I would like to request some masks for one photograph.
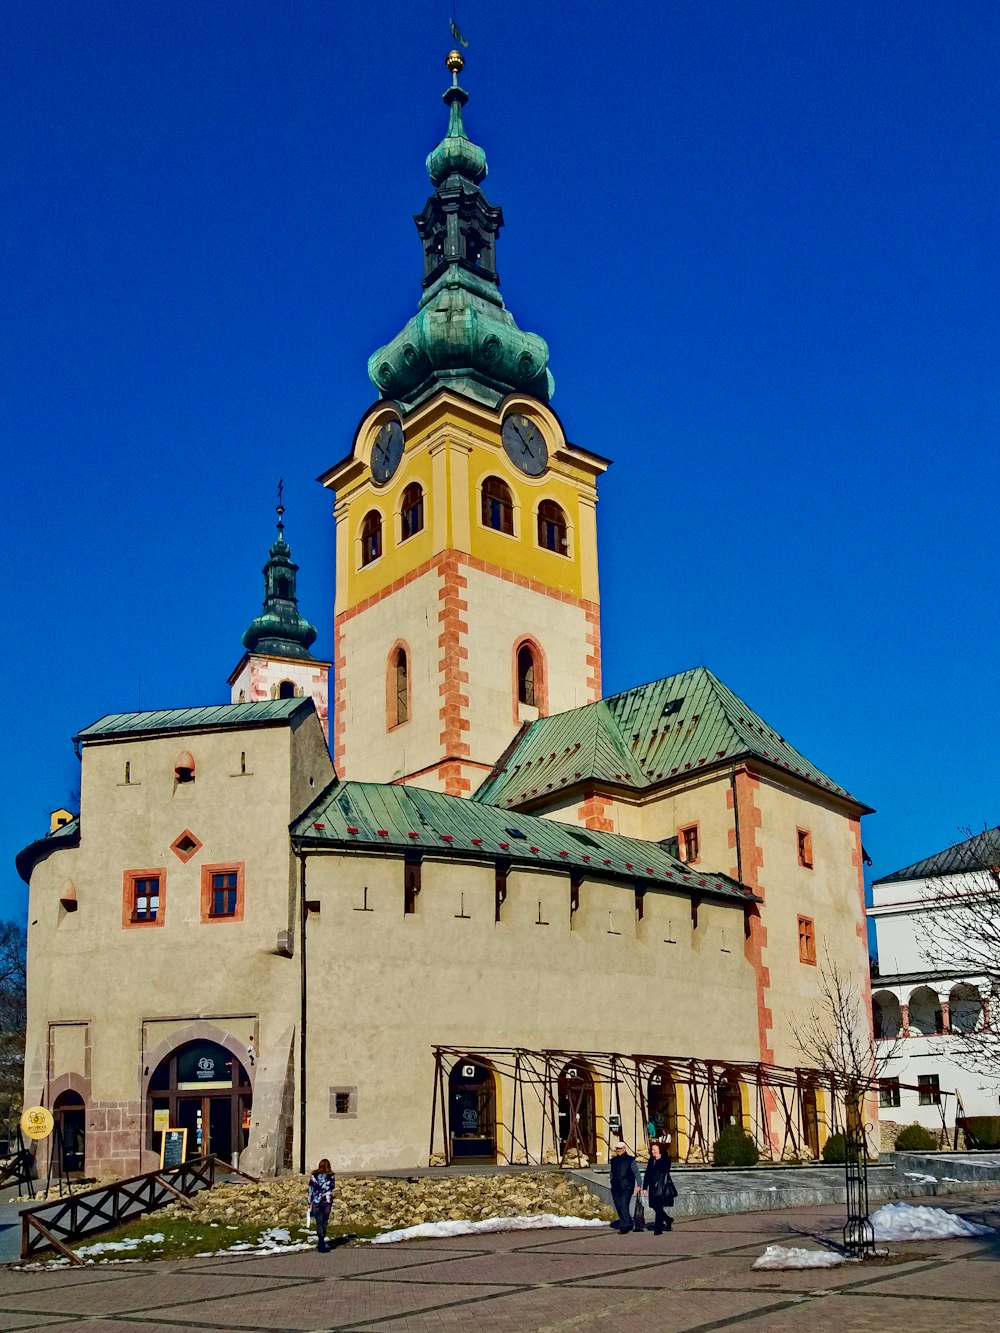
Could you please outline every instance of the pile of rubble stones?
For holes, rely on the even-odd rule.
[[[338,1179],[331,1225],[346,1228],[396,1229],[429,1222],[551,1213],[562,1216],[611,1219],[613,1212],[581,1184],[557,1172],[464,1176],[393,1178],[352,1177]],[[251,1184],[221,1185],[191,1197],[191,1209],[179,1203],[169,1205],[163,1212],[190,1216],[196,1222],[268,1227],[301,1227],[305,1222],[307,1177],[296,1175]]]

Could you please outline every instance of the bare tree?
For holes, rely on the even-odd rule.
[[[949,1055],[963,1066],[977,1072],[1000,1076],[1000,827],[970,835],[952,849],[949,871],[930,879],[925,899],[929,909],[921,915],[924,934],[922,953],[930,968],[958,985],[952,988]]]
[[[830,1076],[843,1095],[847,1106],[856,1108],[860,1118],[865,1096],[878,1088],[879,1080],[890,1060],[899,1052],[899,1039],[879,1039],[873,1032],[871,1009],[857,979],[827,957],[820,972],[820,991],[811,1009],[800,1021],[791,1023],[794,1040],[806,1062]]]
[[[0,922],[0,1137],[7,1137],[11,1127],[17,1120],[21,1112],[26,1018],[26,932],[22,926],[14,922]]]

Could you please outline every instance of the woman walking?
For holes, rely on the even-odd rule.
[[[308,1186],[308,1205],[316,1227],[318,1241],[317,1248],[318,1252],[327,1252],[331,1249],[326,1239],[326,1232],[334,1200],[335,1178],[329,1159],[322,1158],[310,1178]]]
[[[643,1181],[643,1191],[654,1213],[654,1234],[658,1235],[672,1228],[672,1219],[666,1216],[665,1210],[675,1202],[677,1192],[671,1177],[669,1151],[659,1141],[653,1140],[650,1145],[650,1158],[645,1171]]]

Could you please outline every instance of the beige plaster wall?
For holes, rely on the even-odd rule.
[[[343,666],[338,679],[343,759],[338,765],[339,777],[359,781],[389,781],[432,764],[441,757],[441,720],[439,624],[438,620],[440,571],[432,568],[341,622],[339,629],[339,651]],[[387,729],[387,672],[390,653],[398,642],[407,644],[411,715],[405,724]]]
[[[309,1159],[326,1153],[344,1166],[412,1166],[426,1160],[432,1103],[434,1045],[484,1045],[696,1055],[751,1061],[757,1059],[754,972],[741,953],[743,908],[703,904],[694,931],[688,898],[668,893],[648,893],[638,925],[632,888],[596,881],[581,885],[579,910],[571,917],[569,878],[555,873],[512,870],[499,924],[495,920],[493,868],[425,860],[416,913],[404,916],[402,865],[391,859],[319,854],[308,858],[308,895],[322,906],[309,920]],[[329,1089],[357,1088],[357,1117],[330,1116]]]

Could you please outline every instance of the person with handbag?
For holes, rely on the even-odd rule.
[[[612,1144],[612,1155],[610,1163],[610,1181],[613,1204],[618,1215],[618,1222],[611,1225],[618,1228],[620,1234],[628,1234],[633,1228],[632,1206],[634,1197],[641,1194],[642,1179],[636,1159],[629,1151],[627,1145],[620,1139]]]
[[[650,1158],[643,1177],[642,1192],[654,1213],[653,1233],[658,1235],[672,1228],[672,1219],[667,1216],[665,1210],[671,1206],[676,1198],[677,1192],[671,1176],[669,1150],[659,1140],[653,1140],[650,1145]]]

